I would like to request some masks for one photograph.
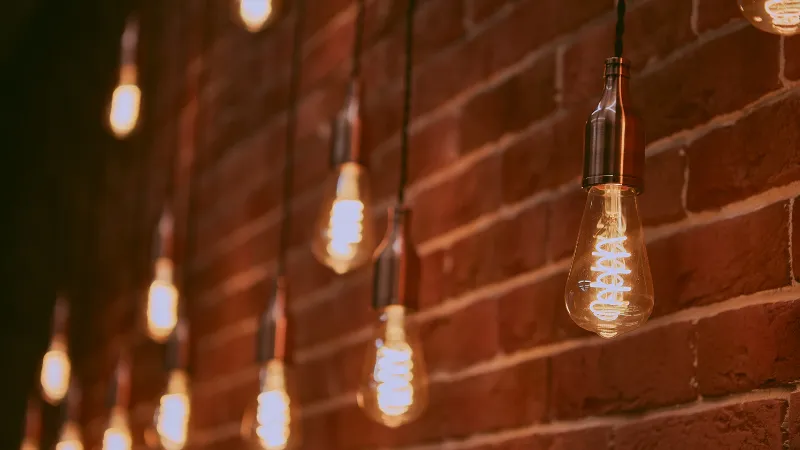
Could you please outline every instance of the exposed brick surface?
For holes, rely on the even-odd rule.
[[[796,81],[800,79],[800,37],[794,37],[786,38],[784,50],[785,68],[785,76],[790,80]]]
[[[623,427],[615,432],[615,447],[622,450],[647,449],[662,450],[681,448],[696,450],[711,448],[743,448],[763,450],[777,450],[783,448],[781,425],[786,402],[779,400],[764,400],[725,407],[684,416],[674,416],[644,421],[640,423]]]
[[[682,195],[686,181],[686,159],[681,149],[675,149],[647,158],[645,176],[646,184],[644,193],[639,197],[640,215],[645,226],[674,222],[687,217],[684,208]]]
[[[742,21],[745,20],[741,13],[736,2],[730,2],[723,0],[699,0],[697,3],[697,18],[696,16],[698,31],[701,32],[707,31],[710,29],[717,28],[730,22],[738,20]]]
[[[787,417],[787,430],[789,435],[788,446],[789,449],[794,450],[800,448],[800,392],[796,392],[791,395]]]

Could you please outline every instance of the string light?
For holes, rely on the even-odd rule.
[[[128,20],[122,39],[120,75],[119,81],[112,94],[109,112],[109,124],[112,131],[118,138],[123,138],[129,135],[137,125],[139,115],[141,99],[141,92],[137,82],[136,51],[138,40],[138,20],[133,17]]]
[[[172,254],[173,250],[173,234],[174,222],[171,212],[166,207],[159,221],[158,232],[158,254],[154,267],[154,278],[149,288],[146,311],[147,321],[147,331],[150,338],[159,343],[164,343],[172,333],[178,323],[179,307],[179,293],[174,283]]]
[[[68,316],[68,305],[65,299],[59,298],[56,303],[53,322],[53,334],[50,345],[43,358],[40,379],[43,396],[47,402],[54,405],[60,403],[66,395],[70,386],[71,366],[68,350],[66,331]]]
[[[126,355],[121,355],[118,361],[112,385],[110,389],[110,396],[109,400],[110,414],[106,429],[103,434],[102,445],[102,450],[130,450],[132,446],[132,441],[127,410],[130,391],[130,368]]]

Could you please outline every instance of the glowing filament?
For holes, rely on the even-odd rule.
[[[132,443],[129,426],[125,412],[119,409],[115,408],[112,412],[108,428],[104,431],[102,450],[131,450]]]
[[[182,372],[174,372],[170,378],[166,394],[161,397],[156,427],[162,446],[166,450],[180,450],[185,446],[188,434],[188,426],[190,414],[190,402],[188,394],[186,375]]]
[[[595,280],[589,284],[591,288],[599,289],[596,299],[590,303],[590,309],[597,318],[604,321],[614,321],[626,310],[628,302],[623,300],[623,293],[631,291],[631,287],[626,285],[623,276],[632,273],[626,266],[624,259],[632,255],[624,249],[625,236],[609,238],[601,236],[596,239],[595,251],[591,253],[598,258],[595,265],[590,268],[594,272],[599,272]]]
[[[290,399],[286,390],[284,370],[281,362],[273,360],[268,365],[264,387],[258,397],[258,404],[256,412],[256,434],[262,447],[267,450],[281,450],[287,447],[291,431],[291,420]]]
[[[249,31],[254,32],[260,30],[270,17],[273,11],[272,0],[239,0],[239,14],[245,26]]]
[[[60,402],[65,396],[68,390],[70,382],[71,364],[67,352],[67,348],[61,337],[55,337],[48,351],[44,356],[41,373],[41,383],[44,395],[47,400],[52,403]]]
[[[363,235],[364,206],[362,202],[357,200],[336,200],[332,207],[327,235],[329,242],[327,246],[327,250],[330,256],[337,259],[349,259],[356,255],[357,249],[357,244],[362,241]]]
[[[765,4],[765,10],[771,17],[776,27],[783,29],[788,29],[788,31],[792,31],[800,25],[800,0],[768,0]]]
[[[377,357],[373,377],[376,383],[377,401],[378,407],[384,415],[392,417],[401,416],[409,411],[414,401],[413,373],[414,365],[412,357],[414,353],[407,341],[404,326],[405,312],[402,306],[391,306],[386,309],[387,318],[386,339],[382,346],[377,350]]]
[[[38,445],[27,438],[25,438],[21,445],[20,450],[38,450]]]
[[[109,123],[115,135],[119,137],[126,137],[135,127],[138,120],[141,97],[141,92],[138,86],[132,83],[120,83],[115,89],[112,95]]]
[[[156,263],[156,276],[149,289],[147,309],[147,322],[149,335],[155,340],[162,343],[170,334],[177,324],[178,318],[178,292],[173,283],[172,276],[172,262],[165,258],[160,258]]]

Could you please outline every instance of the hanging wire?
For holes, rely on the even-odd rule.
[[[618,0],[617,5],[617,19],[615,37],[615,57],[621,57],[623,52],[623,37],[625,30],[626,0]]]
[[[297,115],[297,100],[301,76],[302,50],[302,39],[305,11],[305,0],[298,0],[297,5],[295,30],[294,31],[290,80],[289,95],[289,101],[286,134],[283,196],[282,219],[282,224],[280,232],[280,242],[277,269],[277,277],[285,276],[286,268],[286,263],[291,227],[291,203],[293,179],[293,165]]]
[[[364,31],[365,13],[365,6],[366,0],[358,0],[358,7],[354,40],[353,47],[351,78],[355,79],[360,76],[361,68],[361,55],[363,44]]]
[[[409,145],[409,129],[411,118],[411,101],[413,80],[412,79],[413,55],[413,25],[416,2],[415,0],[409,0],[408,5],[406,21],[406,38],[405,42],[406,50],[406,55],[404,79],[404,99],[401,135],[400,162],[400,176],[397,197],[399,205],[403,205],[405,198],[405,191],[407,180],[407,172]]]

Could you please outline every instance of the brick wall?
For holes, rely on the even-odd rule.
[[[420,322],[432,382],[430,407],[418,422],[393,431],[372,423],[356,407],[354,394],[371,321],[369,268],[339,278],[314,261],[308,241],[326,173],[330,121],[343,100],[356,9],[351,0],[308,0],[289,267],[291,315],[306,449],[570,449],[766,449],[800,448],[800,394],[795,393],[800,370],[800,269],[796,268],[800,178],[800,38],[783,39],[756,31],[740,18],[735,0],[634,0],[629,5],[625,52],[634,62],[633,95],[644,116],[647,132],[647,191],[640,199],[656,293],[655,314],[642,329],[611,342],[589,335],[572,324],[563,305],[563,290],[586,194],[579,187],[583,122],[600,95],[603,60],[612,52],[613,0],[425,0],[418,7],[409,198],[415,212],[413,234],[423,264]],[[187,287],[193,342],[193,449],[238,449],[238,420],[255,393],[254,330],[271,282],[277,248],[293,12],[289,12],[269,30],[253,36],[235,27],[223,0],[151,8],[144,21],[161,30],[163,42],[152,46],[150,117],[139,146],[139,163],[149,177],[128,235],[147,243],[165,194],[172,151],[176,151],[180,176],[187,176],[187,150],[196,151]],[[364,77],[364,135],[381,229],[398,177],[404,1],[397,0],[368,0]],[[82,412],[90,442],[97,442],[103,427],[103,394],[121,330],[134,335],[147,271],[145,260],[125,287],[108,287],[109,297],[98,310],[81,371],[89,386]],[[133,414],[137,431],[149,420],[163,383],[160,347],[139,339],[134,345]],[[126,204],[119,199],[140,180],[112,156],[100,216],[111,225]],[[109,231],[99,234],[98,273],[117,274],[132,254],[142,261],[143,244],[114,254],[121,237]]]

